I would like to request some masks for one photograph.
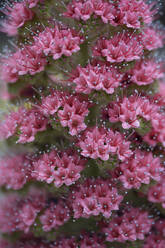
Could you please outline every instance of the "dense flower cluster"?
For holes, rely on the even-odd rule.
[[[89,94],[93,90],[98,90],[96,91],[102,90],[106,92],[108,94],[113,94],[116,87],[117,88],[118,87],[121,80],[123,76],[123,74],[121,73],[111,65],[106,65],[108,64],[104,63],[99,62],[95,64],[97,65],[89,64],[84,68],[80,66],[77,67],[72,73],[70,79],[70,81],[76,84],[76,89],[75,87],[76,92]]]
[[[44,213],[40,216],[40,220],[43,227],[43,230],[46,232],[50,231],[53,228],[57,228],[62,225],[69,220],[70,216],[70,211],[68,207],[65,202],[61,201],[60,201],[56,204],[52,203],[49,208],[46,209]]]
[[[17,81],[20,75],[28,74],[33,75],[40,72],[44,70],[46,63],[47,65],[46,56],[48,55],[52,55],[54,59],[59,59],[62,55],[69,56],[76,52],[80,49],[79,45],[83,42],[83,38],[73,30],[63,27],[59,28],[56,24],[53,28],[46,27],[44,31],[37,36],[33,37],[34,41],[32,45],[27,45],[20,49],[19,49],[13,54],[6,59],[3,60],[3,64],[1,70],[1,75],[2,79],[6,82],[12,82],[12,83]]]
[[[154,228],[152,232],[150,234],[146,239],[145,241],[144,248],[153,248],[151,247],[163,248],[165,245],[165,224],[164,219],[161,219],[159,220],[155,223]]]
[[[130,147],[130,142],[125,140],[123,136],[118,132],[114,132],[110,130],[103,128],[93,127],[95,128],[90,128],[86,129],[84,133],[83,133],[79,142],[78,145],[81,149],[81,155],[95,159],[100,158],[100,159],[105,161],[109,159],[110,155],[112,155],[117,154],[118,158],[122,161],[123,161],[127,158],[129,158],[132,154],[132,152],[129,147]]]
[[[149,217],[148,213],[137,208],[128,208],[121,216],[117,216],[103,226],[102,231],[105,233],[107,241],[112,242],[116,241],[119,242],[134,241],[138,239],[143,240],[144,240],[146,233],[147,235],[150,230],[152,225],[153,220]]]
[[[2,23],[2,31],[7,33],[8,35],[13,36],[17,34],[19,28],[23,26],[25,22],[30,20],[33,18],[34,14],[28,7],[25,0],[21,2],[15,2],[12,7],[7,6],[4,10],[4,12],[7,16],[7,20],[6,18]]]
[[[125,188],[129,189],[134,188],[138,188],[143,184],[149,184],[151,179],[158,181],[160,181],[161,177],[161,173],[163,172],[163,167],[161,166],[160,159],[157,157],[153,157],[152,153],[150,151],[149,153],[138,150],[135,150],[133,156],[131,157],[127,160],[120,164],[119,168],[116,169],[120,170],[120,173],[119,178],[122,182]]]
[[[17,112],[12,112],[7,116],[6,117],[2,123],[1,121],[0,130],[0,134],[1,138],[8,138],[14,135],[18,135],[19,138],[17,142],[20,143],[32,142],[35,138],[35,134],[38,132],[46,130],[47,120],[44,116],[40,111],[39,109],[34,107],[34,108],[29,109],[23,108],[19,108]]]
[[[42,210],[45,205],[45,195],[43,191],[32,188],[30,192],[24,197],[14,194],[10,194],[6,196],[1,200],[0,213],[0,231],[4,233],[9,232],[14,232],[20,230],[24,231],[25,233],[30,231],[29,230],[32,225],[33,225],[38,213]]]
[[[161,33],[157,33],[155,32],[157,31],[152,28],[145,28],[141,34],[136,34],[133,32],[124,31],[116,34],[110,39],[106,39],[105,37],[100,38],[96,43],[96,44],[93,48],[93,54],[94,56],[98,56],[105,57],[108,62],[115,63],[119,63],[124,61],[129,62],[135,60],[139,60],[141,57],[143,53],[144,49],[150,51],[163,46],[163,38]]]
[[[112,63],[117,62],[121,62],[125,61],[129,62],[130,61],[139,59],[142,55],[143,51],[143,46],[139,40],[139,36],[133,33],[130,33],[124,31],[120,33],[115,35],[110,39],[102,38],[98,40],[96,44],[93,48],[93,55],[96,56],[100,56],[105,57],[107,61]]]
[[[111,102],[108,106],[108,110],[109,120],[111,122],[118,122],[118,121],[122,122],[122,126],[124,129],[135,128],[139,128],[140,126],[140,118],[138,117],[141,117],[148,121],[151,120],[154,124],[154,120],[157,116],[158,112],[158,106],[152,103],[149,98],[135,95],[132,95],[128,97],[125,96],[123,99],[119,99],[119,100],[115,102]]]
[[[76,181],[80,178],[80,173],[83,169],[86,162],[87,161],[76,154],[76,153],[72,151],[60,152],[54,150],[47,154],[43,154],[37,161],[33,162],[33,166],[34,170],[32,174],[34,178],[40,181],[44,181],[48,183],[52,183],[53,182],[56,187],[60,187],[64,184],[68,186],[72,185]]]
[[[72,189],[70,197],[70,203],[72,207],[74,214],[74,218],[77,218],[76,219],[81,217],[88,218],[92,215],[97,216],[101,214],[106,218],[110,217],[113,210],[117,210],[119,209],[119,205],[123,198],[122,196],[118,194],[117,188],[113,186],[113,185],[109,180],[95,179],[87,179],[84,183],[76,185],[76,187]]]
[[[3,51],[0,71],[3,82],[0,88],[2,98],[0,118],[0,145],[3,149],[0,153],[0,187],[7,196],[0,195],[0,231],[7,241],[0,237],[0,248],[105,248],[111,246],[122,247],[165,248],[165,230],[164,212],[165,204],[165,175],[164,171],[165,145],[165,99],[164,66],[159,51],[155,53],[156,49],[163,47],[165,38],[161,26],[155,22],[156,5],[155,1],[139,0],[61,0],[57,1],[35,0],[18,0],[4,10],[8,17],[2,23],[2,29],[10,35],[18,34],[11,42],[13,46],[10,52]]]
[[[83,38],[78,35],[75,31],[64,27],[58,28],[60,27],[56,26],[52,28],[46,27],[44,31],[40,33],[39,34],[39,35],[34,37],[34,47],[36,51],[36,53],[43,53],[47,56],[48,55],[52,55],[55,60],[60,58],[63,55],[67,56],[71,56],[73,52],[74,53],[80,50],[80,49],[79,45],[83,42]]]
[[[113,3],[103,0],[86,0],[88,1],[82,0],[74,0],[67,6],[67,10],[64,14],[65,16],[77,19],[78,20],[82,19],[84,21],[88,20],[92,15],[100,17],[104,23],[109,23],[114,26],[121,25],[126,25],[127,27],[134,28],[140,28],[141,26],[141,22],[148,24],[152,22],[152,18],[154,13],[151,9],[153,5],[149,5],[144,2],[145,1],[139,0],[141,1],[133,0],[134,1],[128,0],[120,0],[112,2]]]
[[[152,60],[147,60],[145,61],[141,60],[143,61],[138,61],[135,65],[133,69],[128,72],[128,75],[130,75],[130,80],[140,86],[143,85],[147,85],[153,83],[155,79],[158,79],[163,77],[163,72],[162,67],[160,63],[156,63]]]
[[[81,239],[80,244],[80,248],[88,248],[92,247],[99,248],[106,248],[106,245],[104,243],[104,239],[101,239],[103,238],[98,236],[100,235],[95,235],[83,234],[82,236],[81,234],[80,241]]]
[[[164,189],[165,185],[164,176],[162,176],[160,182],[157,183],[157,184],[150,187],[148,193],[148,200],[155,203],[161,203],[162,207],[165,208],[165,193]]]
[[[6,156],[1,158],[0,161],[0,184],[1,186],[5,186],[10,189],[11,188],[17,190],[23,187],[31,178],[31,164],[25,155],[24,154],[22,155]]]
[[[62,109],[58,111],[58,117],[60,122],[63,127],[67,127],[69,128],[69,132],[72,136],[77,134],[86,129],[87,126],[86,125],[84,121],[89,112],[89,107],[91,107],[91,103],[87,100],[89,99],[76,95],[69,95],[71,96],[66,96],[64,100],[62,105]]]

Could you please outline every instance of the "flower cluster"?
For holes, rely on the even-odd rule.
[[[58,117],[60,122],[63,127],[67,127],[69,128],[69,132],[72,136],[77,134],[86,129],[87,126],[86,125],[84,122],[85,118],[88,114],[89,112],[89,108],[91,105],[91,104],[88,100],[88,99],[78,95],[69,95],[71,96],[66,96],[63,102],[62,109],[58,111]]]
[[[136,34],[133,32],[124,31],[116,34],[110,39],[106,39],[105,37],[100,38],[96,43],[96,44],[93,48],[93,55],[96,56],[100,56],[105,57],[107,61],[112,63],[129,62],[134,60],[138,60],[140,59],[142,55],[144,50],[148,50],[150,51],[163,46],[163,38],[161,33],[157,32],[152,28],[146,28],[140,34]]]
[[[112,242],[116,241],[119,242],[134,241],[138,239],[143,240],[144,240],[146,233],[147,235],[150,230],[152,225],[153,220],[149,218],[149,217],[148,213],[137,208],[133,208],[131,207],[120,216],[115,216],[117,217],[112,218],[112,220],[105,224],[105,225],[102,229],[106,236],[106,241]]]
[[[37,107],[33,107],[35,108],[27,109],[23,108],[19,108],[17,112],[11,112],[0,125],[0,134],[1,138],[8,138],[14,135],[18,135],[19,136],[18,143],[23,143],[30,142],[34,141],[35,137],[35,133],[46,130],[47,120]]]
[[[69,186],[71,185],[80,178],[80,173],[83,169],[86,162],[86,160],[77,155],[75,152],[71,151],[62,152],[58,152],[54,150],[53,150],[48,154],[44,154],[36,161],[32,163],[33,165],[33,170],[34,170],[32,174],[34,178],[40,181],[44,181],[48,183],[52,183],[53,182],[56,187],[60,187],[65,184],[65,185]]]
[[[147,85],[153,83],[155,79],[159,79],[163,77],[164,73],[163,75],[162,65],[160,63],[156,63],[152,60],[143,60],[136,62],[136,63],[133,69],[131,69],[128,73],[130,80],[134,83],[135,83],[140,86],[143,85]]]
[[[104,243],[104,239],[98,235],[92,235],[86,234],[82,234],[80,237],[80,248],[89,248],[93,247],[98,248],[106,248],[106,245]]]
[[[30,9],[31,8],[32,8],[36,6],[39,2],[43,3],[45,1],[43,0],[24,0]]]
[[[57,228],[62,225],[69,220],[70,216],[70,211],[66,203],[61,200],[56,204],[52,203],[51,203],[50,207],[47,208],[44,213],[40,216],[40,220],[43,227],[43,230],[46,232],[50,231],[53,228]]]
[[[129,31],[123,31],[123,32],[115,34],[111,39],[102,38],[98,40],[96,44],[93,48],[93,55],[96,56],[100,56],[105,57],[107,61],[113,63],[117,63],[125,61],[128,62],[134,60],[138,60],[142,56],[143,50],[143,46],[139,40],[139,36],[133,33],[127,32]]]
[[[152,121],[152,127],[151,131],[147,134],[146,135],[144,138],[144,140],[148,142],[150,145],[154,146],[158,143],[162,143],[163,146],[165,146],[165,116],[164,114],[157,114],[156,116],[155,114],[155,117]]]
[[[153,248],[151,247],[163,248],[165,245],[165,223],[163,219],[158,220],[155,224],[154,227],[154,228],[152,232],[150,234],[146,239],[145,241],[144,248]]]
[[[130,147],[130,142],[125,140],[123,136],[118,132],[114,132],[110,130],[103,128],[98,128],[97,126],[93,128],[87,128],[83,134],[82,135],[79,142],[78,141],[78,145],[81,149],[81,155],[95,159],[100,158],[100,159],[105,161],[109,159],[111,153],[111,155],[117,154],[118,158],[122,161],[123,161],[127,158],[129,158],[132,154],[132,152],[129,147]]]
[[[23,187],[31,178],[31,164],[25,155],[15,155],[11,156],[6,156],[1,158],[0,161],[0,186],[5,186],[9,189],[11,188],[15,190],[17,190]]]
[[[24,197],[14,194],[10,194],[5,197],[1,200],[0,213],[0,229],[2,233],[10,232],[14,232],[20,230],[24,231],[25,233],[29,232],[29,229],[33,224],[34,223],[38,213],[42,210],[45,205],[45,193],[40,190],[32,188],[28,194]]]
[[[164,43],[164,37],[165,39],[164,35],[161,30],[156,29],[152,27],[147,27],[143,29],[141,34],[139,35],[139,39],[140,39],[142,44],[143,44],[144,49],[150,51],[163,47]]]
[[[145,243],[143,247],[144,248],[154,248],[152,247],[160,248],[164,248],[165,246],[165,240],[164,238],[160,236],[155,234],[152,234],[150,235],[146,238]]]
[[[31,45],[27,45],[19,49],[13,54],[6,59],[2,60],[3,64],[1,70],[1,75],[2,79],[6,82],[16,82],[20,75],[28,74],[33,75],[40,72],[44,70],[46,63],[47,65],[46,56],[48,55],[52,55],[54,59],[59,59],[62,55],[69,56],[76,52],[80,49],[79,45],[83,42],[83,38],[73,30],[63,27],[59,28],[57,24],[52,28],[48,27],[37,36],[33,37],[34,41]]]
[[[54,57],[52,58],[56,60],[58,59],[63,55],[67,56],[71,56],[73,52],[74,53],[80,50],[80,46],[79,45],[83,42],[83,38],[77,34],[75,30],[73,29],[69,29],[65,27],[58,27],[57,25],[52,28],[46,27],[44,31],[40,33],[39,34],[39,35],[34,37],[34,46],[37,54],[38,53],[42,53],[46,55],[50,55]]]
[[[70,77],[70,81],[76,84],[76,89],[75,87],[76,92],[89,94],[93,90],[98,90],[96,91],[102,90],[106,92],[108,94],[113,94],[116,87],[117,88],[118,87],[121,80],[123,76],[123,74],[121,73],[111,65],[104,63],[99,62],[95,64],[97,65],[89,64],[84,68],[80,66],[79,66],[71,73]]]
[[[34,47],[29,45],[25,45],[22,49],[18,49],[14,54],[10,55],[7,59],[3,59],[2,61],[3,63],[1,67],[1,78],[6,82],[14,83],[18,80],[19,76],[27,74],[33,75],[40,72],[44,70],[46,63],[46,58],[41,54],[37,53]]]
[[[120,164],[119,168],[120,172],[119,178],[122,182],[125,188],[129,189],[134,188],[138,188],[143,184],[149,184],[151,179],[158,181],[160,181],[161,177],[161,173],[163,172],[163,168],[161,165],[160,159],[157,157],[153,157],[152,153],[150,152],[144,152],[139,150],[135,150],[133,156],[128,159],[130,160],[127,160]]]
[[[18,28],[22,27],[26,21],[28,21],[32,19],[34,15],[34,13],[28,7],[25,0],[21,2],[15,2],[12,7],[7,6],[5,10],[4,11],[8,18],[4,21],[2,22],[2,26],[1,30],[11,36],[13,36],[17,34],[18,32]]]
[[[87,98],[85,98],[76,94],[69,94],[57,91],[51,91],[53,92],[49,95],[45,97],[43,97],[40,109],[46,117],[47,116],[55,116],[56,112],[57,114],[57,121],[61,121],[60,122],[63,127],[67,127],[69,128],[69,132],[72,136],[77,134],[85,129],[86,129],[86,125],[84,122],[85,118],[88,114],[89,112],[89,108],[91,105]]]
[[[34,0],[17,0],[4,11],[8,17],[2,24],[2,29],[10,35],[18,34],[10,51],[6,52],[7,48],[3,48],[0,73],[3,82],[0,89],[3,99],[0,103],[2,107],[0,115],[0,148],[4,143],[5,155],[0,151],[0,186],[7,196],[0,195],[0,248],[105,248],[110,246],[123,247],[164,248],[165,232],[164,210],[165,206],[165,167],[165,151],[165,100],[164,67],[161,57],[154,50],[163,47],[165,39],[161,25],[152,22],[156,11],[155,1],[139,0],[62,0],[56,1]]]
[[[67,7],[67,11],[63,14],[67,17],[70,17],[78,20],[82,19],[84,21],[88,20],[92,15],[96,16],[97,17],[101,17],[102,21],[105,23],[109,23],[114,26],[121,25],[126,25],[127,27],[134,28],[140,28],[142,22],[146,24],[147,24],[151,23],[153,14],[154,14],[154,11],[150,11],[153,5],[149,5],[144,2],[145,1],[139,0],[141,1],[133,0],[134,1],[128,0],[120,0],[116,2],[111,3],[103,0],[86,0],[88,1],[82,0],[73,0]]]
[[[123,99],[120,99],[115,102],[110,102],[109,106],[108,104],[108,109],[109,121],[113,123],[118,121],[122,122],[122,126],[124,129],[135,128],[139,128],[140,126],[140,118],[138,117],[141,117],[148,121],[151,120],[153,125],[156,121],[158,114],[158,106],[150,101],[150,99],[145,96],[143,97],[135,95],[132,95],[128,97],[124,96]]]
[[[162,207],[165,208],[165,191],[164,193],[165,183],[164,179],[165,177],[163,176],[162,175],[160,182],[157,183],[157,184],[150,187],[148,193],[148,200],[155,203],[161,203]]]
[[[117,188],[113,186],[113,185],[110,181],[101,179],[86,179],[85,183],[79,184],[74,188],[72,190],[70,196],[70,203],[72,207],[74,214],[74,218],[77,218],[76,219],[81,217],[88,218],[92,215],[97,216],[101,214],[106,218],[110,217],[113,210],[117,210],[119,209],[119,205],[123,198],[122,196],[118,194]]]

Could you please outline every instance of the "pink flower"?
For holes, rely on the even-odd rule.
[[[0,230],[5,233],[5,232],[9,232],[9,233],[17,231],[24,231],[25,233],[29,232],[29,229],[34,222],[35,218],[45,205],[45,199],[44,192],[40,190],[40,191],[37,190],[33,188],[31,188],[27,195],[24,197],[19,196],[15,194],[9,194],[8,196],[4,197],[2,201],[1,200],[0,213]]]
[[[52,203],[49,208],[47,208],[45,212],[40,216],[40,220],[43,226],[43,230],[46,232],[50,231],[52,228],[56,228],[62,225],[69,220],[70,216],[70,211],[65,202],[61,201],[60,201],[56,204]]]
[[[23,155],[13,155],[15,156],[2,157],[0,161],[0,185],[2,186],[6,186],[7,188],[11,188],[17,190],[23,187],[25,183],[31,179],[31,173],[30,173],[32,168],[31,167],[30,161]]]
[[[58,152],[54,150],[53,149],[50,153],[42,155],[39,159],[34,162],[33,161],[34,170],[33,174],[32,174],[34,178],[40,181],[45,181],[48,183],[52,183],[53,181],[56,187],[60,187],[64,184],[68,186],[72,185],[72,184],[80,178],[80,173],[83,169],[86,162],[86,160],[80,157],[75,153],[73,151],[69,151],[69,150],[63,153]]]
[[[147,60],[149,61],[139,61],[136,63],[134,68],[130,71],[131,79],[132,81],[138,85],[147,85],[153,83],[155,79],[158,79],[163,77],[163,72],[161,66],[161,64],[156,63],[152,60]]]
[[[117,102],[112,102],[108,105],[108,109],[109,121],[112,122],[122,121],[122,126],[124,129],[128,129],[132,127],[135,128],[139,128],[140,126],[140,121],[138,117],[140,116],[147,120],[151,120],[152,124],[158,124],[156,116],[157,116],[158,112],[158,106],[154,104],[146,97],[141,97],[134,95],[132,95],[128,97],[124,97],[121,101],[120,98]]]
[[[109,94],[113,94],[114,93],[114,89],[118,87],[121,80],[123,76],[118,70],[111,66],[111,67],[105,64],[99,64],[99,62],[98,61],[97,65],[93,65],[89,64],[84,68],[78,66],[75,71],[74,70],[70,76],[70,81],[74,81],[72,82],[76,84],[76,91],[79,93],[85,93],[87,94],[91,92],[91,90],[101,90],[101,89],[105,91]]]
[[[123,212],[122,216],[120,217],[116,216],[110,221],[103,226],[102,230],[106,235],[106,241],[112,242],[117,241],[117,242],[134,241],[138,239],[143,240],[145,239],[145,234],[148,234],[152,225],[152,219],[149,219],[149,217],[148,213],[137,208],[127,208],[127,210]]]
[[[80,49],[79,45],[83,42],[83,38],[73,30],[69,29],[65,27],[60,27],[56,25],[52,28],[46,27],[44,31],[40,33],[39,34],[39,35],[34,37],[34,45],[36,53],[42,53],[46,55],[52,55],[55,60],[60,58],[62,55],[69,56],[76,52]]]
[[[150,187],[148,193],[148,200],[155,203],[161,203],[163,208],[165,208],[165,196],[164,189],[165,185],[164,180],[164,176],[162,176],[162,178],[160,182],[159,182],[155,185]]]
[[[2,71],[2,79],[6,82],[12,82],[12,83],[17,81],[20,75],[24,75],[30,73],[28,74],[33,75],[42,71],[43,71],[46,64],[46,59],[41,55],[43,54],[38,54],[33,46],[24,46],[24,48],[18,50],[14,53],[7,59],[6,59],[3,61],[1,61],[5,63],[2,65],[1,73]]]
[[[16,67],[15,66],[15,61],[16,63],[14,56],[10,56],[6,59],[2,59],[1,64],[2,64],[1,67],[1,78],[3,81],[13,83],[17,81],[19,76],[18,75],[18,71]]]
[[[25,2],[24,1],[19,3],[14,3],[13,7],[7,7],[5,11],[3,12],[8,15],[8,19],[4,21],[5,22],[1,24],[3,25],[1,30],[11,36],[16,35],[17,33],[18,28],[22,27],[26,21],[28,21],[32,19],[34,15],[32,11],[28,8],[27,7]]]
[[[117,210],[119,207],[119,205],[123,198],[120,194],[119,196],[117,189],[112,185],[110,181],[106,180],[98,179],[91,180],[93,179],[88,179],[82,184],[77,184],[77,186],[72,191],[70,197],[70,203],[73,209],[74,215],[75,218],[79,218],[81,217],[88,218],[92,215],[97,216],[101,213],[104,217],[109,218],[111,215],[112,210]],[[104,195],[100,194],[100,192],[104,192]]]
[[[28,5],[29,8],[31,8],[35,7],[38,3],[39,2],[44,2],[44,0],[24,0]]]
[[[84,122],[85,117],[87,116],[89,112],[88,108],[90,105],[88,101],[87,100],[77,96],[69,95],[71,96],[67,96],[63,102],[63,109],[58,111],[58,115],[60,122],[63,127],[69,127],[69,132],[72,136],[77,134],[82,131],[86,129],[86,125]]]
[[[43,113],[45,116],[54,115],[58,110],[61,106],[61,100],[59,95],[58,92],[54,92],[54,93],[43,98],[42,101],[40,109]]]
[[[132,33],[128,32],[125,32],[114,35],[110,40],[105,39],[101,44],[100,40],[98,41],[97,42],[93,49],[93,55],[96,56],[100,55],[107,58],[106,59],[107,61],[112,63],[117,62],[130,61],[140,59],[140,55],[141,56],[143,51],[143,47],[138,40],[138,36]]]
[[[154,28],[148,27],[150,28],[145,28],[139,36],[140,41],[141,39],[142,44],[144,47],[144,49],[151,51],[155,49],[163,47],[164,41],[164,36],[163,36],[161,31],[157,30],[154,29]]]
[[[97,235],[87,234],[82,234],[81,237],[80,244],[80,248],[89,248],[93,247],[98,248],[104,248],[107,246],[104,243],[102,238]]]
[[[124,160],[128,157],[130,157],[132,153],[130,149],[129,148],[130,142],[126,142],[120,133],[115,133],[112,131],[95,127],[91,129],[87,128],[85,132],[84,132],[79,140],[78,145],[82,150],[81,155],[95,159],[99,158],[105,161],[109,159],[109,155],[112,153],[113,154],[117,153],[119,159],[123,161]]]
[[[73,0],[67,7],[67,12],[64,13],[64,16],[69,17],[71,17],[77,19],[77,20],[82,19],[84,21],[88,20],[93,13],[93,5],[91,1],[92,0],[82,1],[77,1]]]
[[[143,182],[144,185],[145,184],[149,184],[151,179],[153,179],[157,181],[160,181],[162,172],[163,172],[163,167],[161,166],[160,159],[158,158],[153,158],[152,153],[148,153],[140,151],[141,150],[136,150],[134,154],[134,156],[132,156],[131,160],[126,161],[123,163],[121,163],[119,167],[120,167],[121,175],[119,175],[119,179],[123,182],[124,187],[129,189],[134,188],[139,188]]]
[[[72,18],[79,20],[81,19],[84,21],[88,20],[94,13],[96,16],[100,16],[103,22],[105,23],[109,23],[114,26],[121,25],[125,25],[130,28],[138,28],[138,30],[141,26],[141,22],[146,23],[144,24],[149,24],[151,23],[153,18],[152,18],[155,13],[156,12],[151,10],[154,4],[149,4],[151,5],[146,4],[144,1],[140,0],[141,1],[133,0],[134,1],[126,0],[120,0],[116,3],[107,2],[103,0],[87,0],[89,1],[79,0],[77,1],[73,0],[72,2],[68,4],[67,9],[67,10],[64,14],[64,16]]]
[[[146,238],[145,243],[143,247],[144,248],[150,248],[154,247],[159,248],[164,248],[165,244],[165,242],[164,238],[159,235],[153,234],[150,235]]]

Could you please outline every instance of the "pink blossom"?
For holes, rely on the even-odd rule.
[[[24,231],[25,233],[29,232],[30,227],[34,222],[36,216],[42,209],[45,205],[45,199],[44,192],[40,190],[40,191],[37,190],[33,188],[31,188],[29,193],[24,197],[19,196],[15,194],[9,194],[8,196],[4,197],[2,201],[1,200],[0,213],[0,228],[1,232],[12,232],[20,230]]]
[[[84,68],[78,66],[75,71],[73,71],[70,77],[70,81],[74,81],[72,82],[76,84],[76,91],[79,93],[89,93],[93,90],[103,90],[107,93],[109,94],[113,94],[114,93],[114,89],[118,87],[121,80],[123,76],[118,70],[111,66],[111,67],[105,64],[99,64],[99,62],[98,61],[97,65],[93,65],[89,64]]]
[[[108,105],[108,109],[109,121],[112,122],[122,121],[122,126],[124,129],[128,129],[132,127],[136,128],[140,127],[140,121],[138,117],[140,116],[147,120],[151,120],[153,125],[157,123],[157,122],[153,120],[156,119],[157,121],[156,115],[158,112],[158,107],[150,101],[150,99],[146,97],[141,97],[134,95],[132,95],[128,97],[124,97],[121,101],[120,98],[117,102],[112,102]]]
[[[117,153],[119,159],[123,161],[124,160],[128,157],[130,157],[132,153],[130,149],[129,148],[130,143],[124,140],[124,139],[120,133],[114,133],[113,131],[104,129],[105,128],[99,128],[95,127],[91,129],[88,128],[81,137],[78,143],[78,145],[82,150],[81,155],[95,159],[99,158],[105,161],[109,159],[109,155]]]
[[[139,39],[140,39],[144,48],[145,49],[151,51],[155,49],[157,49],[163,47],[164,41],[164,35],[163,37],[162,32],[153,28],[149,27],[150,28],[146,28],[143,30],[142,31],[141,35],[139,35]]]
[[[136,150],[134,154],[131,159],[120,164],[120,168],[121,174],[119,178],[123,183],[124,187],[129,189],[134,188],[139,188],[143,182],[143,184],[149,184],[151,179],[153,179],[157,181],[160,181],[162,172],[163,172],[163,167],[161,166],[160,159],[158,158],[153,158],[152,153],[148,153],[140,151],[141,150]]]
[[[77,248],[77,244],[78,245],[75,237],[73,236],[72,236],[68,238],[62,236],[61,238],[57,239],[54,243],[55,246],[53,248],[55,247],[60,248],[66,247],[67,248]]]
[[[24,184],[31,179],[31,165],[26,156],[22,155],[12,155],[14,156],[3,157],[1,158],[0,163],[0,185],[2,186],[6,186],[7,188],[11,188],[17,190],[23,187]]]
[[[77,1],[73,0],[72,2],[68,4],[67,9],[67,10],[64,14],[64,16],[72,18],[79,20],[81,19],[84,21],[88,20],[93,14],[100,17],[104,23],[109,23],[114,26],[121,25],[125,25],[130,28],[138,28],[138,30],[141,26],[141,22],[146,23],[144,24],[149,24],[152,22],[152,18],[155,13],[156,12],[151,10],[154,4],[149,4],[151,5],[146,4],[145,1],[139,0],[141,1],[133,0],[134,1],[126,0],[119,0],[116,4],[115,2],[113,3],[107,2],[103,0],[87,0],[89,1],[79,0]]]
[[[141,56],[143,51],[143,47],[138,40],[138,36],[133,33],[125,32],[114,35],[111,39],[107,40],[106,38],[103,42],[103,39],[97,41],[97,42],[93,49],[93,55],[96,56],[100,55],[107,58],[106,59],[107,61],[112,63],[117,62],[130,61],[140,59],[140,55]]]
[[[43,54],[37,54],[33,46],[27,46],[24,46],[24,48],[18,50],[14,53],[7,59],[5,59],[1,69],[1,76],[4,81],[5,79],[5,82],[16,82],[18,79],[20,75],[24,75],[30,73],[28,74],[33,75],[42,71],[43,71],[46,64],[46,59],[41,55]]]
[[[130,71],[131,79],[132,81],[138,85],[147,85],[153,83],[155,79],[158,79],[163,77],[163,72],[160,63],[156,63],[152,60],[147,60],[149,61],[139,61],[136,63],[134,68]]]
[[[93,247],[98,248],[104,248],[107,246],[104,243],[102,238],[97,235],[83,234],[81,235],[80,248],[89,248]]]
[[[1,30],[11,36],[16,35],[17,33],[18,28],[22,27],[26,21],[28,21],[32,19],[34,15],[34,13],[27,7],[25,2],[24,1],[19,3],[14,3],[13,7],[12,8],[8,6],[4,11],[8,16],[8,20],[7,18],[2,24],[2,28]]]
[[[155,203],[161,203],[163,208],[165,208],[165,196],[164,189],[165,185],[164,180],[164,176],[162,176],[161,181],[157,183],[157,184],[150,187],[148,193],[148,200]]]
[[[86,129],[86,125],[84,122],[85,117],[87,116],[89,112],[88,108],[90,105],[91,104],[87,100],[77,96],[70,95],[63,99],[63,103],[62,105],[63,109],[58,111],[58,115],[60,122],[63,127],[69,127],[69,132],[72,136],[77,134],[82,131]]]
[[[154,248],[152,247],[160,248],[164,248],[165,244],[165,242],[164,237],[163,239],[160,235],[152,234],[150,235],[146,238],[145,243],[143,247],[144,248]]]
[[[52,203],[50,207],[40,216],[40,220],[43,226],[43,230],[46,232],[50,231],[52,228],[56,228],[62,225],[69,220],[70,216],[70,211],[65,202],[60,201],[56,204],[54,204]]]
[[[108,222],[110,223],[105,223],[105,225],[102,230],[106,235],[106,241],[113,242],[115,241],[120,242],[126,242],[127,240],[132,241],[134,241],[138,239],[143,240],[145,239],[145,234],[149,234],[148,233],[152,225],[152,219],[149,219],[149,217],[148,213],[137,208],[128,208],[128,210],[124,211],[121,217],[115,216],[117,217],[112,218],[112,220]]]
[[[29,8],[32,8],[35,7],[40,1],[41,3],[45,1],[43,0],[24,0],[28,5]]]
[[[40,181],[45,181],[48,183],[52,183],[53,181],[56,187],[60,187],[64,184],[68,186],[72,184],[80,178],[80,173],[83,169],[86,162],[86,160],[80,157],[75,153],[73,151],[69,151],[69,150],[63,153],[52,150],[50,153],[42,155],[39,159],[34,162],[33,161],[34,170],[33,174],[32,174],[34,178]]]
[[[46,55],[52,55],[55,60],[60,58],[62,55],[69,56],[76,52],[80,49],[79,45],[83,42],[83,38],[73,30],[65,27],[60,27],[56,25],[52,28],[46,27],[44,31],[40,33],[39,34],[39,35],[34,37],[34,45],[36,53],[42,53]]]
[[[123,198],[120,194],[119,196],[117,189],[107,180],[97,179],[91,180],[93,179],[88,179],[82,184],[77,184],[77,186],[72,191],[70,197],[70,203],[73,209],[74,215],[75,218],[79,218],[81,217],[88,218],[92,215],[96,216],[100,214],[101,213],[104,217],[109,218],[111,215],[112,210],[118,210],[120,202],[121,202]],[[106,194],[104,195],[100,194],[100,192],[104,192]]]

